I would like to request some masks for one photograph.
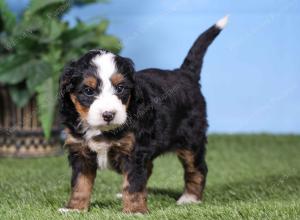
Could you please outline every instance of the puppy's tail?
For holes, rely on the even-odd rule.
[[[182,70],[188,71],[194,74],[197,79],[199,80],[200,78],[200,74],[203,62],[203,59],[208,47],[214,40],[226,25],[228,21],[228,15],[223,18],[219,20],[216,24],[211,27],[199,36],[189,51],[185,59],[180,68]]]

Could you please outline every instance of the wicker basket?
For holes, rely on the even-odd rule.
[[[50,156],[60,154],[62,151],[62,141],[60,135],[60,130],[57,122],[54,123],[54,127],[51,138],[48,141],[44,138],[41,126],[37,119],[36,103],[34,97],[24,108],[18,108],[12,101],[9,95],[8,90],[6,87],[0,85],[0,153],[0,157],[33,157]]]

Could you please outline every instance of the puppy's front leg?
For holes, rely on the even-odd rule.
[[[125,167],[123,187],[122,195],[123,203],[123,212],[128,213],[144,213],[148,212],[147,203],[147,194],[146,187],[148,174],[147,165],[150,162],[146,159],[148,155],[144,155],[144,153],[136,153],[127,163]]]
[[[89,205],[94,182],[96,175],[97,167],[96,156],[91,152],[82,152],[70,152],[69,157],[70,163],[72,167],[72,176],[71,185],[72,189],[70,198],[66,208],[70,210],[77,210],[84,211],[88,210]]]

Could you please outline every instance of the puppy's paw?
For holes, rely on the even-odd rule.
[[[202,203],[200,202],[202,201],[198,199],[197,196],[193,195],[194,194],[185,193],[177,200],[176,204],[177,202],[177,205],[192,204]]]
[[[116,196],[116,198],[120,199],[124,198],[123,197],[122,193],[117,193]]]
[[[59,208],[58,211],[59,212],[63,214],[70,213],[76,213],[85,212],[86,210],[73,209],[67,208]]]

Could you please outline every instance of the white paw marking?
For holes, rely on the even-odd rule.
[[[59,208],[58,211],[59,212],[63,214],[72,212],[75,213],[73,212],[77,213],[81,212],[81,210],[75,209],[61,208]]]
[[[195,195],[187,193],[185,193],[177,200],[176,204],[177,202],[177,205],[189,204],[194,203],[201,203],[201,200],[197,199],[197,197]]]
[[[116,198],[121,199],[122,199],[123,195],[122,197],[122,193],[117,193],[116,196]]]
[[[142,213],[138,212],[136,213],[131,213],[131,215],[139,217],[143,217],[145,215]]]

